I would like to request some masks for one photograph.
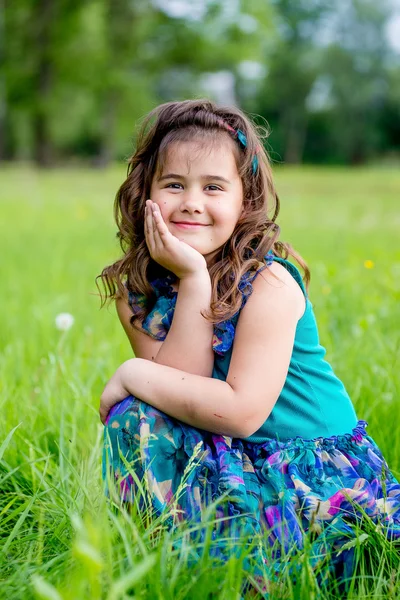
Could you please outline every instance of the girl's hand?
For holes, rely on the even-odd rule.
[[[202,254],[183,241],[180,240],[169,231],[163,219],[158,205],[147,199],[145,211],[145,233],[147,245],[151,256],[155,261],[173,273],[180,279],[201,271],[207,270],[207,264],[205,259]]]
[[[126,368],[130,366],[126,364],[131,361],[128,360],[120,366],[111,378],[107,383],[100,398],[100,405],[99,412],[101,421],[105,425],[108,414],[112,407],[117,403],[129,396],[130,392],[123,386],[123,375]]]

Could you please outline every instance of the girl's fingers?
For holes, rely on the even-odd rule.
[[[154,238],[155,246],[158,251],[161,252],[163,248],[163,243],[160,237],[159,231],[158,228],[158,221],[159,217],[156,212],[152,207],[151,214],[152,212],[152,223]]]
[[[153,215],[154,223],[153,221],[154,233],[154,238],[157,246],[162,250],[165,246],[166,237],[168,237],[169,231],[162,217],[161,213],[158,208],[153,211]]]
[[[144,232],[146,240],[147,244],[148,242],[148,233],[147,216],[147,205],[145,205],[144,218]]]
[[[151,255],[154,260],[160,259],[170,250],[169,239],[174,237],[170,232],[164,221],[159,208],[157,204],[149,200],[145,204],[145,229],[146,241]]]
[[[146,202],[145,215],[145,219],[146,227],[145,231],[146,237],[146,241],[150,251],[150,253],[153,253],[155,248],[154,230],[153,225],[153,219],[151,206]]]

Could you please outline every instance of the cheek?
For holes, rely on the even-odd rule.
[[[151,185],[149,195],[149,197],[147,197],[153,201],[156,201],[157,196],[159,195],[159,191],[155,185]]]
[[[241,214],[241,209],[234,210],[232,206],[222,205],[216,209],[214,213],[215,220],[220,226],[225,227],[229,229],[233,229],[238,221]]]
[[[164,196],[163,191],[162,189],[158,189],[156,185],[152,185],[150,189],[149,199],[155,204],[157,205],[164,220],[165,220],[165,210],[166,202],[165,204],[166,199]]]
[[[168,223],[169,218],[171,215],[171,207],[164,201],[160,201],[158,202],[157,202],[160,212],[164,221]]]

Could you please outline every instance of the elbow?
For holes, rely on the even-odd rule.
[[[258,431],[262,426],[269,416],[275,403],[273,402],[269,410],[265,407],[269,406],[268,398],[262,397],[257,400],[254,396],[250,397],[248,393],[245,394],[238,389],[235,389],[230,383],[226,382],[230,389],[231,397],[228,404],[236,409],[230,412],[235,414],[235,418],[232,422],[229,433],[224,434],[232,437],[244,439],[249,437]]]
[[[259,419],[255,420],[253,416],[249,416],[247,415],[242,415],[236,423],[235,432],[232,437],[242,438],[243,439],[248,437],[254,434],[261,426],[264,421],[261,424]]]
[[[261,426],[261,425],[254,426],[252,422],[248,424],[242,423],[240,427],[240,435],[236,437],[239,437],[243,439],[247,438],[254,434]]]
[[[264,421],[257,421],[256,423],[252,420],[247,423],[243,423],[241,427],[241,433],[240,437],[244,439],[249,437],[253,435],[261,428],[264,423],[266,419],[262,420]]]
[[[263,411],[251,411],[251,413],[247,412],[242,416],[238,425],[238,429],[240,429],[240,438],[247,438],[255,434],[262,426],[268,418],[270,414],[272,409],[265,413],[265,406]]]

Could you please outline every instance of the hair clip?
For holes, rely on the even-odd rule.
[[[245,133],[239,129],[238,130],[234,130],[239,142],[243,148],[247,148],[247,139]],[[257,155],[255,155],[252,161],[252,166],[253,174],[256,173],[258,166],[258,159]]]
[[[243,131],[239,129],[237,130],[231,126],[225,121],[221,118],[218,118],[218,121],[221,126],[232,133],[238,140],[243,149],[247,147],[247,140],[246,136]],[[257,153],[260,148],[256,148],[256,154],[252,161],[252,166],[253,174],[255,174],[257,170],[258,166],[258,160]]]

